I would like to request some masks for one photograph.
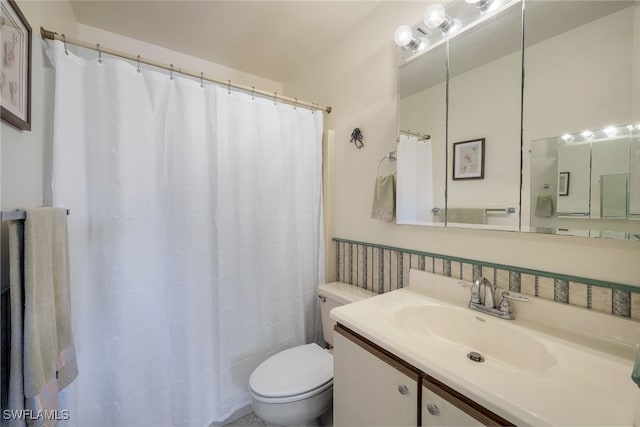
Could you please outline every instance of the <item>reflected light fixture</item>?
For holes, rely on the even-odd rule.
[[[605,128],[604,127],[603,132],[609,137],[611,137],[617,134],[617,129],[613,126],[609,126]]]
[[[586,130],[582,132],[581,135],[583,138],[588,139],[592,137],[593,136],[593,132],[589,130]]]
[[[402,25],[395,30],[394,37],[394,41],[398,46],[407,48],[415,52],[422,50],[428,45],[428,41],[424,38],[419,38],[415,37],[413,32],[411,28],[407,25]]]
[[[469,4],[475,5],[479,9],[481,13],[485,13],[488,11],[493,10],[497,8],[502,4],[502,0],[464,0]]]
[[[443,35],[447,35],[460,29],[462,25],[460,20],[449,17],[446,13],[444,6],[440,4],[434,4],[427,9],[424,16],[424,21],[426,26],[431,29],[440,29]]]
[[[561,139],[565,141],[565,142],[569,142],[569,141],[573,140],[573,136],[569,134],[565,134],[561,136]]]

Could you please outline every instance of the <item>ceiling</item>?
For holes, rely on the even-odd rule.
[[[157,1],[76,0],[71,2],[77,22],[126,36],[280,82],[286,81],[293,72],[337,41],[378,4],[381,0],[319,1],[306,0],[288,1],[260,1],[226,0],[191,1],[187,0]]]

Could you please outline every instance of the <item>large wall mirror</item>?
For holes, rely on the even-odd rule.
[[[437,225],[625,239],[640,239],[640,1],[559,1],[537,0],[512,1],[455,1],[446,5],[444,17],[456,20],[457,32],[448,34],[423,22],[413,27],[413,44],[403,49],[398,76],[398,223]]]
[[[640,239],[640,153],[639,149],[640,123],[640,3],[631,1],[554,1],[526,0],[524,111],[523,120],[524,161],[523,212],[522,231],[623,239]]]

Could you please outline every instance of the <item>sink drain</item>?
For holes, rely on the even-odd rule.
[[[471,352],[467,354],[467,358],[475,362],[482,363],[480,362],[484,362],[485,359],[484,358],[480,353],[475,352]]]

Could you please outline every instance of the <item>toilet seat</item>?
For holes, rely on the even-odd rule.
[[[333,355],[316,344],[312,343],[291,348],[270,357],[257,367],[251,375],[249,382],[250,392],[256,400],[267,403],[284,403],[307,399],[328,389],[333,386]]]

